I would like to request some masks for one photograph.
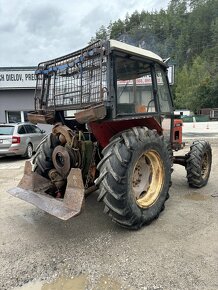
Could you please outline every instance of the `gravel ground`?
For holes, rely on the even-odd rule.
[[[31,205],[9,195],[6,190],[18,184],[23,172],[24,160],[17,158],[8,158],[0,159],[0,180],[1,184],[0,201],[1,206],[0,225],[0,289],[38,289],[105,290],[133,290],[144,289],[175,290],[180,289],[201,290],[213,290],[218,289],[218,225],[217,221],[218,211],[218,197],[211,197],[218,195],[217,179],[218,165],[218,140],[213,142],[213,164],[210,181],[207,186],[199,190],[189,188],[186,181],[185,169],[177,164],[172,177],[173,184],[170,190],[170,198],[166,203],[166,209],[156,221],[138,231],[130,231],[123,229],[111,222],[107,215],[103,214],[103,204],[96,202],[97,192],[87,198],[84,212],[80,216],[64,222],[45,213]]]

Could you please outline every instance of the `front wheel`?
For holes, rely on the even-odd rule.
[[[135,127],[124,132],[110,143],[102,152],[104,156],[98,167],[100,174],[96,182],[99,186],[100,190],[100,194],[98,200],[102,200],[105,204],[105,211],[111,216],[113,221],[125,227],[132,229],[139,229],[143,224],[148,224],[158,217],[160,213],[164,208],[164,203],[168,197],[168,193],[171,180],[171,165],[168,150],[162,136],[160,136],[154,131],[149,130],[144,127]]]
[[[191,145],[189,153],[186,156],[186,163],[187,179],[190,187],[200,188],[206,185],[208,181],[210,175],[212,160],[212,152],[210,144],[206,141],[202,140],[204,141],[196,141]]]

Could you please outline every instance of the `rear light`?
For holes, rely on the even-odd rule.
[[[19,144],[20,142],[20,137],[18,136],[13,136],[12,139],[12,144]]]

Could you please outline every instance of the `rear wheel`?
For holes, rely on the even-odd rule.
[[[162,137],[158,135],[155,131],[151,131],[144,127],[135,127],[124,132],[110,143],[103,151],[104,156],[98,167],[100,174],[96,182],[99,186],[100,190],[100,194],[98,200],[102,200],[105,204],[105,211],[111,216],[113,221],[125,227],[132,229],[138,229],[143,225],[151,222],[158,217],[160,213],[164,208],[164,204],[167,198],[171,179],[171,166],[168,149]]]
[[[33,148],[32,144],[29,143],[27,146],[26,151],[24,155],[24,158],[30,159],[32,157],[33,153]]]
[[[187,160],[186,158],[187,166],[186,164],[187,178],[190,187],[200,188],[206,185],[208,181],[211,169],[212,159],[212,152],[210,144],[206,141],[196,141],[191,145],[189,153],[186,156]]]
[[[42,176],[48,178],[48,172],[54,167],[53,165],[52,158],[52,154],[54,150],[54,149],[59,143],[58,137],[52,134],[48,134],[50,135],[45,136],[41,142],[36,149],[36,153],[33,159],[33,170]]]

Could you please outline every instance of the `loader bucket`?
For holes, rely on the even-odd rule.
[[[67,220],[72,217],[77,216],[81,212],[84,201],[84,188],[82,176],[81,169],[77,168],[73,168],[71,169],[67,179],[67,185],[64,197],[63,199],[59,199],[55,198],[50,195],[45,193],[53,184],[47,179],[36,173],[32,171],[32,167],[30,161],[26,161],[25,165],[24,174],[20,182],[17,187],[7,190],[12,195],[28,202],[32,204],[46,212],[54,216],[63,220]]]

